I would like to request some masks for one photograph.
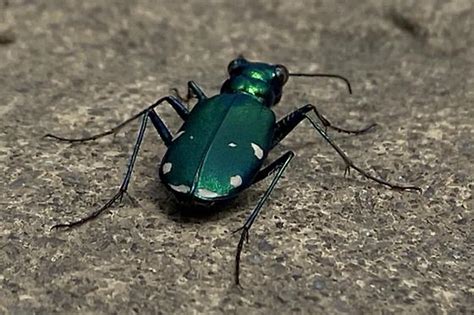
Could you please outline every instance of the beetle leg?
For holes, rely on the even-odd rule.
[[[240,263],[241,253],[244,245],[244,241],[248,240],[249,231],[251,227],[261,210],[264,204],[268,198],[275,187],[278,181],[291,160],[294,156],[294,152],[289,151],[259,172],[254,183],[263,179],[275,172],[276,173],[272,181],[262,197],[260,199],[256,206],[251,213],[242,227],[233,232],[241,231],[241,236],[237,248],[235,260],[235,281],[236,285],[239,285]]]
[[[200,86],[194,81],[188,81],[187,86],[187,92],[186,97],[182,97],[180,94],[178,89],[174,88],[172,90],[181,101],[187,103],[193,98],[195,97],[200,101],[207,98],[207,97]]]
[[[118,191],[111,199],[100,208],[87,216],[76,221],[72,222],[64,223],[60,223],[55,225],[50,229],[65,228],[70,228],[79,226],[87,222],[96,218],[102,213],[113,205],[117,200],[121,201],[124,195],[126,194],[138,153],[145,134],[147,122],[149,117],[148,113],[145,113],[143,116],[139,132],[136,140],[132,154],[128,163],[127,170],[126,174]]]
[[[324,120],[326,120],[323,115],[319,113],[314,105],[308,104],[291,113],[286,116],[277,122],[273,143],[273,147],[286,137],[299,123],[305,119],[308,119],[312,125],[325,140],[334,148],[344,161],[346,165],[345,173],[348,173],[349,169],[352,168],[361,174],[361,175],[378,183],[389,187],[393,189],[404,190],[415,190],[421,192],[421,188],[414,186],[405,186],[391,183],[383,179],[371,175],[353,163],[352,161],[333,140],[332,141],[324,129],[324,128],[319,125],[307,114],[312,111],[316,114],[316,116],[322,120],[324,125]]]
[[[323,125],[325,129],[330,128],[339,132],[351,134],[361,134],[367,132],[373,128],[378,124],[373,123],[361,129],[354,129],[356,130],[342,128],[332,125],[332,123],[317,110],[315,106],[311,104],[307,104],[291,113],[286,116],[277,122],[276,131],[275,138],[274,136],[273,147],[277,144],[287,136],[299,123],[303,118],[304,120],[303,114],[311,111],[315,111],[314,112]]]
[[[170,145],[172,141],[172,136],[168,128],[163,121],[153,109],[146,114],[144,115],[148,115],[152,122],[160,137],[163,141],[166,146]]]
[[[145,109],[128,119],[109,130],[98,134],[87,137],[79,138],[66,138],[58,136],[51,134],[47,134],[43,137],[52,138],[61,141],[72,143],[81,143],[95,140],[103,137],[108,135],[115,134],[121,129],[130,123],[144,114],[150,112],[159,105],[164,102],[168,102],[182,119],[185,121],[189,114],[189,110],[176,97],[172,96],[167,96],[160,99]],[[155,121],[152,117],[152,121],[155,125]]]
[[[361,129],[355,129],[355,130],[343,128],[332,125],[330,121],[326,119],[323,115],[318,112],[316,108],[314,108],[314,111],[318,118],[322,123],[325,129],[325,131],[327,131],[326,129],[329,128],[335,130],[335,131],[350,134],[354,134],[356,135],[364,133],[374,128],[378,124],[374,123],[373,123]]]
[[[199,101],[200,101],[207,98],[207,97],[200,86],[194,81],[189,81],[188,84],[188,93],[187,97],[190,97],[191,95],[195,95]]]

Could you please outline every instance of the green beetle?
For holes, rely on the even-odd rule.
[[[160,179],[181,200],[189,198],[201,203],[214,202],[235,197],[238,193],[251,185],[271,147],[274,133],[275,116],[270,107],[281,94],[281,88],[286,77],[274,75],[275,68],[265,64],[253,64],[253,66],[242,69],[239,75],[232,76],[223,86],[220,95],[199,100],[178,132],[164,156],[160,170]],[[231,74],[235,72],[231,66]]]
[[[209,98],[194,81],[189,81],[187,98],[196,97],[198,101],[191,111],[187,109],[181,97],[167,96],[160,99],[144,110],[110,130],[90,137],[74,139],[60,137],[50,134],[45,136],[66,142],[86,142],[115,133],[133,120],[141,117],[142,121],[126,174],[117,193],[99,209],[88,216],[74,222],[55,224],[53,228],[71,228],[82,224],[95,218],[123,197],[127,189],[149,119],[167,147],[167,151],[162,160],[159,172],[160,179],[179,201],[192,205],[214,206],[234,198],[246,188],[274,174],[269,186],[240,229],[241,235],[237,248],[235,270],[235,283],[239,284],[240,257],[243,246],[251,227],[269,196],[294,155],[290,150],[263,168],[263,164],[269,152],[301,122],[306,118],[315,129],[337,152],[345,162],[347,172],[352,168],[367,178],[394,189],[422,191],[419,187],[397,185],[371,175],[353,163],[349,158],[330,138],[326,132],[327,128],[346,133],[359,134],[371,129],[375,124],[355,131],[334,126],[311,103],[303,106],[277,121],[271,107],[280,102],[283,87],[290,76],[330,77],[344,80],[351,92],[350,84],[344,77],[332,74],[324,74],[290,73],[285,66],[256,62],[252,62],[240,57],[231,62],[228,67],[229,76],[222,86],[219,94]],[[165,102],[169,103],[185,122],[174,136],[155,111],[155,107]],[[307,114],[313,112],[320,123]]]

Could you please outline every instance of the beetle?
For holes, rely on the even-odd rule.
[[[246,220],[242,227],[234,232],[241,232],[235,256],[235,284],[239,285],[240,259],[244,243],[248,239],[249,231],[276,185],[295,154],[290,150],[264,167],[263,164],[269,152],[304,120],[308,120],[313,128],[331,145],[342,158],[346,166],[345,173],[353,169],[365,177],[393,189],[421,191],[420,187],[395,184],[370,174],[356,165],[352,161],[327,134],[327,129],[352,134],[360,134],[373,128],[375,124],[356,130],[345,129],[335,126],[311,104],[304,105],[277,121],[272,107],[280,101],[284,85],[290,76],[329,77],[341,79],[346,83],[350,92],[352,92],[349,80],[336,74],[306,73],[290,73],[284,65],[249,61],[241,56],[231,61],[228,67],[228,76],[217,95],[208,97],[197,83],[189,80],[187,99],[197,97],[197,103],[190,112],[179,94],[163,97],[137,114],[108,131],[85,138],[64,138],[48,133],[46,137],[69,142],[87,142],[115,133],[134,120],[141,117],[141,123],[125,176],[117,193],[100,208],[86,217],[73,222],[56,224],[52,228],[70,228],[78,226],[97,217],[117,201],[122,199],[127,190],[139,150],[143,140],[148,121],[152,123],[167,148],[159,168],[159,176],[163,184],[178,200],[188,205],[215,206],[235,198],[244,190],[268,177],[273,176],[268,187]],[[165,102],[169,103],[183,121],[182,125],[174,136],[154,109]]]

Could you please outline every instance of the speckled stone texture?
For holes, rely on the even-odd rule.
[[[474,2],[470,0],[408,1],[254,1],[190,1],[4,0],[0,2],[0,200],[0,313],[76,313],[285,314],[384,313],[457,314],[474,312],[473,227]],[[72,231],[49,231],[52,224],[80,218],[100,206],[117,190],[135,139],[138,122],[114,136],[85,145],[69,145],[41,138],[47,132],[65,136],[82,136],[106,130],[177,87],[184,94],[187,80],[197,80],[209,95],[219,92],[228,62],[241,52],[249,59],[284,64],[292,71],[322,71],[343,74],[351,80],[355,94],[349,96],[342,83],[324,79],[291,78],[276,112],[279,117],[306,103],[313,102],[332,122],[345,127],[360,127],[376,121],[380,126],[363,136],[331,135],[357,164],[388,180],[422,186],[423,194],[394,192],[352,173],[344,179],[342,159],[306,124],[302,125],[271,154],[271,159],[291,148],[297,155],[253,228],[242,258],[242,290],[233,285],[234,256],[238,237],[230,232],[240,227],[269,182],[263,182],[242,195],[238,201],[214,215],[196,218],[184,216],[157,178],[157,167],[165,148],[150,128],[129,189],[137,204],[127,199],[97,220]],[[171,127],[178,128],[179,120],[171,108],[163,105],[158,111]]]

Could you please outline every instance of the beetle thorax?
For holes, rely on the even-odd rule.
[[[223,85],[221,89],[221,93],[244,93],[252,96],[256,98],[261,103],[266,106],[270,106],[274,105],[277,97],[273,87],[270,83],[263,80],[243,75],[239,75],[237,76],[233,76],[226,80]]]

